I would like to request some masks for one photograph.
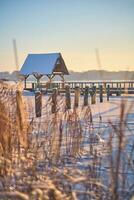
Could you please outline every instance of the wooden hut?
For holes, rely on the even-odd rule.
[[[62,57],[61,53],[48,53],[46,54],[28,54],[28,55],[20,71],[20,74],[24,76],[24,81],[25,85],[24,88],[27,89],[27,77],[28,79],[29,75],[33,75],[36,78],[37,82],[37,86],[41,85],[40,84],[40,80],[45,74],[49,79],[50,84],[51,82],[51,80],[57,75],[61,76],[63,83],[64,81],[64,75],[69,75],[69,73],[64,61]]]

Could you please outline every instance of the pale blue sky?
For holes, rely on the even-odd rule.
[[[95,48],[99,49],[101,61],[103,69],[112,70],[125,70],[127,69],[134,70],[134,0],[0,0],[0,71],[9,70],[11,71],[15,69],[13,50],[12,43],[12,39],[15,38],[17,42],[19,62],[20,66],[22,65],[28,53],[61,52],[69,69],[77,71],[81,71],[93,69],[98,69],[95,54]]]

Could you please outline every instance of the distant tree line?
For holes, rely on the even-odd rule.
[[[88,70],[90,71],[76,72],[72,71],[68,72],[71,74],[69,76],[65,76],[65,80],[75,81],[79,80],[79,81],[96,80],[134,80],[134,71],[120,71],[116,72],[116,71],[94,70]],[[19,71],[14,71],[11,73],[7,71],[3,71],[5,72],[0,72],[0,80],[17,80],[21,78],[23,77],[21,75],[20,77]]]
[[[66,80],[81,80],[79,81],[86,80],[84,81],[89,80],[134,80],[134,71],[117,71],[119,72],[114,71],[96,70],[88,70],[90,71],[78,72],[70,71],[70,75],[68,76],[66,76]]]
[[[0,80],[17,80],[19,77],[19,71],[14,71],[11,73],[7,71],[3,71],[5,72],[0,72]]]

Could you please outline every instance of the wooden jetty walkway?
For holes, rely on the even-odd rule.
[[[65,92],[65,86],[68,85],[69,85],[71,93],[72,92],[74,92],[76,87],[79,87],[80,89],[81,94],[83,94],[87,85],[89,88],[89,93],[91,93],[93,85],[95,87],[96,93],[100,94],[100,86],[102,86],[102,89],[101,89],[104,94],[108,92],[106,91],[109,90],[110,94],[110,95],[114,95],[114,94],[118,96],[125,93],[130,94],[134,94],[134,81],[67,81],[65,82],[59,82],[45,83],[41,83],[37,86],[37,84],[36,83],[32,83],[31,87],[24,88],[28,90],[33,90],[33,91],[37,89],[37,87],[41,90],[43,91],[44,90],[50,92],[52,92],[53,88],[58,88],[60,92]]]
[[[57,107],[57,97],[61,92],[65,94],[65,99],[66,109],[71,109],[71,92],[74,92],[74,106],[76,109],[79,105],[79,99],[81,94],[84,96],[83,101],[83,105],[85,106],[89,105],[89,98],[91,104],[96,104],[96,94],[98,94],[100,103],[104,101],[103,97],[105,93],[105,95],[108,102],[110,98],[113,94],[119,96],[123,94],[134,94],[134,81],[122,81],[114,82],[116,81],[100,82],[69,82],[69,81],[65,83],[58,82],[52,83],[46,89],[46,85],[42,84],[38,85],[38,89],[34,87],[36,87],[37,86],[32,84],[32,88],[26,88],[35,91],[35,103],[36,117],[40,117],[41,116],[42,104],[42,94],[45,93],[52,93],[51,97],[52,103],[51,102],[52,108],[51,107],[52,113],[56,113]]]

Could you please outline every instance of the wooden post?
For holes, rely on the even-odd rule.
[[[32,85],[32,89],[34,92],[35,86],[34,88],[35,84],[33,82]]]
[[[107,85],[107,101],[109,101],[110,93],[110,85]]]
[[[106,82],[103,83],[104,89],[106,89]]]
[[[81,89],[83,92],[83,83],[81,83]]]
[[[91,104],[95,104],[96,102],[96,86],[93,85],[92,87],[91,96]]]
[[[117,89],[119,87],[119,83],[117,83]]]
[[[79,103],[80,90],[78,86],[76,86],[75,89],[75,93],[74,106],[75,108],[78,107]]]
[[[119,83],[117,83],[117,89],[116,96],[120,96],[121,94],[121,84]]]
[[[61,88],[64,89],[65,88],[65,84],[64,75],[63,74],[59,75],[61,76],[62,80]]]
[[[71,109],[71,104],[70,91],[70,86],[68,85],[67,84],[65,88],[66,102],[66,107],[67,109]]]
[[[126,86],[124,81],[124,90],[126,90]]]
[[[52,110],[51,108],[52,113],[56,113],[57,99],[58,92],[57,88],[55,88],[53,89],[52,98]]]
[[[89,90],[89,86],[87,86],[85,87],[84,100],[84,106],[87,106],[88,104],[88,98]]]
[[[37,77],[37,88],[40,89],[40,78]]]
[[[25,75],[24,80],[24,88],[25,90],[27,86],[26,81],[27,77]]]
[[[41,117],[42,101],[42,95],[40,91],[36,91],[35,94],[35,109],[36,117]]]
[[[119,94],[121,97],[122,91],[121,82],[120,84]]]
[[[29,75],[25,75],[24,78],[24,89],[28,88],[27,87],[27,79]]]
[[[100,101],[101,102],[103,102],[103,86],[101,85],[100,84],[99,89]]]

